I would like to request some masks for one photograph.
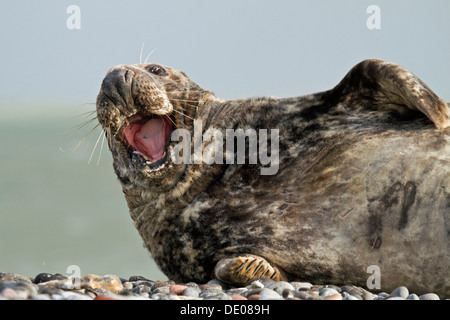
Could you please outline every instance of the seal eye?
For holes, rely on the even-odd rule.
[[[168,76],[168,74],[166,70],[160,66],[156,65],[149,67],[149,72],[151,72],[153,74],[160,76]]]

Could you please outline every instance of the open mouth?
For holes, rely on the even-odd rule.
[[[126,126],[122,129],[122,134],[128,145],[133,156],[137,154],[146,160],[146,165],[155,166],[164,162],[166,158],[166,145],[169,140],[172,129],[172,122],[168,115],[161,116],[152,114],[148,112],[139,112],[126,120]]]

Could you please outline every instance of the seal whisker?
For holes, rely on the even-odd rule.
[[[144,64],[146,64],[148,59],[156,50],[156,48],[154,49],[149,53],[144,61]]]
[[[194,118],[190,117],[183,113],[175,109],[173,109],[173,111],[178,113],[189,119],[194,120],[196,120]]]
[[[101,131],[97,140],[91,153],[90,157],[88,161],[88,164],[90,164],[91,160],[96,149],[100,139],[103,133],[103,131]]]
[[[102,153],[105,139],[105,135],[107,134],[103,134],[102,141],[100,149],[98,158],[97,163],[96,165],[98,166],[99,165]]]
[[[142,56],[143,50],[145,43],[144,41],[141,46],[140,54],[139,59],[139,64],[142,64]]]
[[[93,132],[99,127],[99,124],[98,124],[92,128],[78,143],[71,148],[72,152],[73,152],[78,149],[78,148],[89,135]]]

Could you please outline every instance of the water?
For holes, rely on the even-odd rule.
[[[126,278],[132,275],[142,275],[150,279],[167,279],[157,268],[147,251],[143,248],[141,239],[133,225],[119,184],[112,169],[112,159],[105,143],[100,160],[97,166],[101,140],[89,164],[88,161],[100,132],[99,128],[85,140],[76,151],[70,150],[89,130],[71,130],[74,126],[82,122],[83,118],[71,119],[71,115],[30,115],[19,117],[3,117],[0,122],[0,272],[13,272],[32,277],[41,272],[72,274],[66,269],[71,265],[79,266],[81,274],[114,274]]]

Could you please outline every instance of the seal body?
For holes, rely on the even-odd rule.
[[[108,71],[97,99],[97,118],[106,132],[114,166],[136,227],[159,268],[172,280],[205,282],[214,277],[230,283],[243,284],[256,278],[270,277],[276,280],[301,280],[319,283],[367,285],[370,266],[379,266],[381,290],[388,291],[403,284],[416,293],[435,292],[445,296],[450,296],[449,250],[450,241],[450,109],[420,79],[398,65],[378,60],[365,60],[354,67],[334,89],[297,98],[256,98],[222,101],[193,82],[182,72],[154,64],[118,66]],[[267,146],[277,145],[276,173],[265,175],[260,170],[269,165],[250,161],[251,154],[247,153],[244,163],[222,161],[189,163],[176,161],[179,141],[168,139],[168,133],[183,128],[190,133],[189,145],[194,149],[195,121],[202,121],[202,134],[212,127],[225,133],[227,129],[278,130],[278,138],[267,134]],[[200,148],[205,151],[211,141],[204,141]]]

